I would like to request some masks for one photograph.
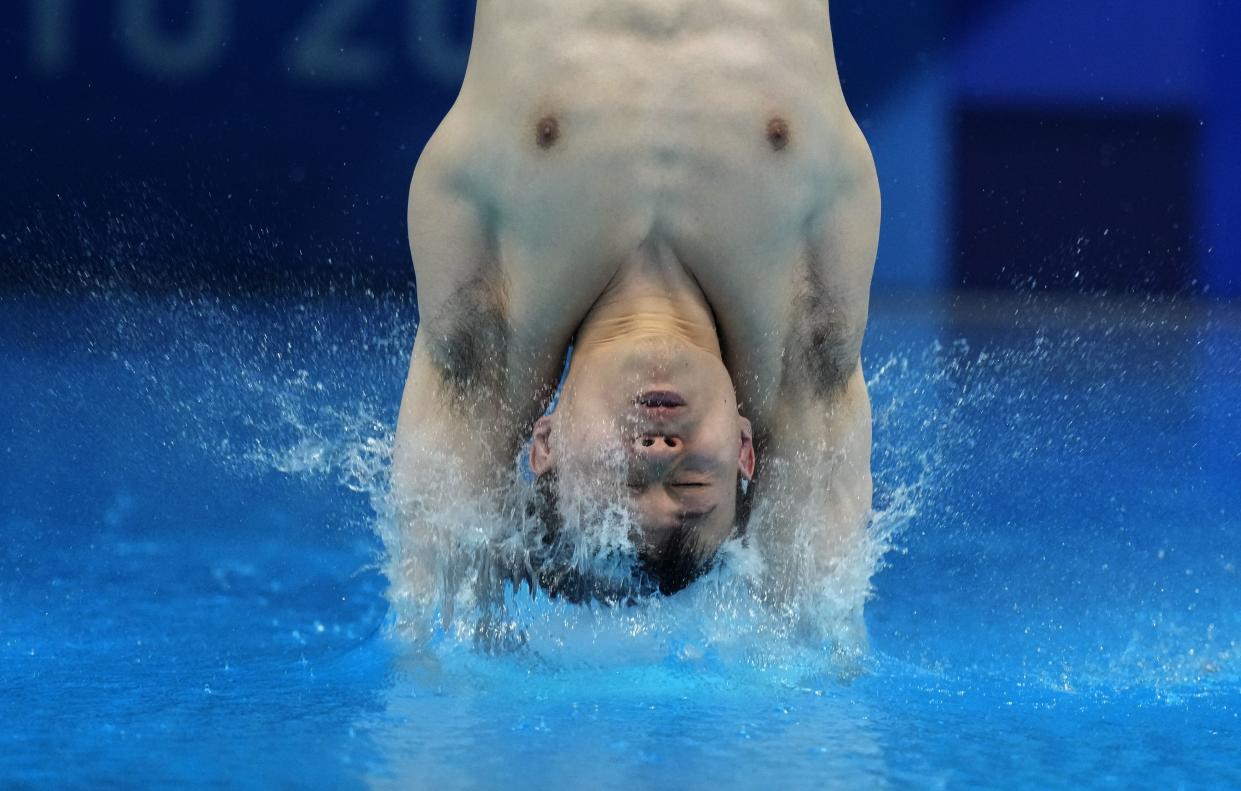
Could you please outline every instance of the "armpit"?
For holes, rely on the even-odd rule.
[[[480,275],[464,282],[439,309],[432,336],[428,338],[433,363],[443,382],[458,395],[472,394],[484,397],[497,397],[502,394],[507,376],[509,349],[512,332],[508,316],[506,290],[492,277]]]
[[[788,392],[803,391],[817,399],[833,398],[844,391],[859,362],[862,328],[852,321],[846,307],[829,294],[818,272],[812,267],[807,267],[792,308],[784,352],[781,385]]]

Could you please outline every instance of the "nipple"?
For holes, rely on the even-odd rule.
[[[788,121],[781,117],[774,117],[768,122],[766,135],[769,143],[775,151],[780,151],[786,148],[790,139],[790,131]]]
[[[540,119],[536,125],[536,142],[541,149],[547,150],[553,147],[560,138],[560,129],[558,119],[554,116],[548,115]]]

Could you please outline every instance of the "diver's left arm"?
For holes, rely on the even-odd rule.
[[[861,361],[861,349],[869,308],[869,292],[878,243],[880,212],[879,186],[869,148],[857,125],[849,123],[840,138],[834,158],[839,168],[824,194],[824,205],[807,238],[807,270],[802,282],[797,283],[786,334],[781,380],[763,426],[755,425],[759,467],[754,483],[753,514],[761,520],[762,539],[776,551],[766,551],[770,594],[778,601],[813,603],[808,609],[825,612],[821,598],[827,596],[851,611],[859,639],[865,641],[860,617],[871,569],[867,536],[872,500],[871,447],[871,409]],[[833,628],[823,623],[817,631]]]
[[[863,617],[874,560],[869,530],[872,500],[871,448],[871,409],[861,367],[857,366],[843,391],[832,400],[786,401],[758,452],[760,466],[753,483],[750,535],[763,556],[763,595],[771,606],[792,616],[802,639],[831,642],[840,657],[858,657],[868,645]]]
[[[762,519],[760,542],[771,544],[768,560],[772,592],[796,597],[847,570],[845,566],[866,552],[866,534],[872,506],[871,440],[871,408],[862,369],[858,364],[843,390],[829,399],[800,399],[795,396],[783,402],[759,449],[759,469],[754,482],[753,508]]]

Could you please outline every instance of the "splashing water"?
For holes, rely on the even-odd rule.
[[[409,306],[394,297],[376,298],[365,307],[365,326],[335,336],[311,301],[282,314],[279,329],[237,322],[237,310],[216,299],[168,302],[166,322],[178,330],[163,339],[173,347],[164,355],[210,372],[215,392],[186,401],[154,370],[135,370],[153,394],[165,393],[162,407],[177,417],[199,446],[224,451],[221,459],[257,474],[269,471],[331,481],[367,497],[375,514],[371,528],[383,542],[380,563],[389,581],[393,633],[440,657],[474,651],[514,653],[540,665],[569,666],[656,661],[714,662],[766,669],[785,667],[852,673],[865,658],[865,637],[859,614],[872,593],[871,579],[941,475],[946,452],[970,440],[954,418],[959,405],[986,397],[985,387],[973,382],[948,409],[931,392],[946,387],[965,368],[968,348],[932,345],[918,357],[896,356],[871,367],[870,386],[876,409],[876,509],[867,533],[832,564],[827,573],[790,597],[773,598],[763,583],[773,557],[797,557],[801,546],[767,547],[762,538],[778,515],[756,509],[747,540],[727,542],[710,572],[688,590],[667,598],[634,587],[636,553],[629,513],[614,502],[586,506],[550,543],[532,505],[533,489],[516,475],[503,506],[457,499],[440,512],[419,514],[420,531],[403,530],[391,494],[392,417],[415,327]],[[590,582],[591,595],[552,597],[538,584],[539,570],[549,567]],[[360,377],[335,374],[365,366],[358,352],[382,365]],[[442,486],[452,486],[452,471],[444,469]],[[903,437],[902,448],[886,444],[891,436]],[[221,436],[219,427],[230,422],[236,429]]]
[[[876,405],[877,457],[902,460],[879,471],[876,510],[867,535],[836,560],[826,575],[793,598],[772,598],[763,582],[773,557],[797,555],[798,547],[765,547],[762,538],[775,515],[756,508],[749,531],[754,540],[727,542],[709,574],[673,598],[650,594],[638,580],[631,515],[616,502],[584,505],[552,542],[534,511],[534,489],[516,474],[502,507],[457,499],[441,513],[420,515],[421,531],[402,530],[391,495],[392,418],[416,327],[411,304],[398,298],[373,296],[360,303],[360,325],[342,325],[312,297],[288,307],[238,304],[214,295],[180,295],[160,301],[104,283],[87,303],[102,317],[86,344],[122,364],[182,442],[243,475],[282,474],[332,482],[368,499],[383,550],[377,562],[388,578],[392,633],[438,655],[474,651],[516,653],[540,664],[569,665],[713,658],[753,666],[855,667],[865,654],[860,610],[871,594],[870,581],[932,480],[940,450],[929,442],[914,461],[883,448],[890,424],[947,419],[900,402],[948,363],[951,352],[934,348],[918,360],[892,359],[876,367],[870,383]],[[550,597],[538,583],[540,569],[561,569],[560,590],[568,589],[570,577],[590,588],[588,595]],[[196,372],[210,384],[188,395],[174,370]],[[445,486],[451,486],[451,470],[442,470]]]
[[[544,667],[676,660],[695,663],[707,658],[755,669],[794,667],[851,674],[866,657],[866,639],[860,611],[871,594],[871,578],[906,524],[916,515],[921,494],[931,483],[946,437],[961,438],[951,430],[952,412],[913,406],[907,396],[953,367],[964,349],[948,350],[935,346],[916,362],[896,358],[879,367],[870,384],[883,408],[876,413],[880,433],[899,421],[918,420],[942,430],[909,462],[905,453],[887,452],[887,458],[903,460],[879,476],[879,505],[864,536],[846,549],[823,574],[813,578],[795,562],[811,542],[810,529],[780,530],[795,539],[789,546],[773,546],[766,538],[782,515],[760,508],[752,515],[748,538],[727,541],[709,572],[687,590],[670,597],[655,595],[636,570],[638,553],[632,516],[617,499],[576,501],[569,518],[551,538],[538,514],[534,489],[515,474],[503,504],[439,497],[426,499],[447,504],[428,511],[415,496],[412,514],[394,508],[386,464],[375,468],[369,489],[384,547],[396,633],[422,647],[443,654],[472,650],[517,652]],[[808,583],[792,596],[774,596],[767,580],[774,558],[781,575],[802,575]],[[460,490],[452,470],[439,468],[434,484],[449,492]]]
[[[1006,546],[1002,532],[975,528],[984,517],[967,511],[996,508],[1006,494],[984,479],[968,479],[973,455],[1000,463],[1089,452],[1094,442],[1082,428],[1132,410],[1124,387],[1136,387],[1140,371],[1108,358],[1106,348],[1087,336],[1131,346],[1136,342],[1116,335],[1125,324],[1103,312],[1085,322],[1040,309],[1018,338],[991,350],[923,335],[890,345],[901,350],[866,358],[874,416],[875,511],[868,532],[817,581],[791,600],[772,600],[761,583],[777,550],[761,545],[770,514],[754,513],[748,542],[730,541],[711,572],[676,597],[611,595],[585,605],[547,595],[531,573],[514,575],[510,569],[549,560],[592,579],[631,584],[635,552],[625,510],[594,509],[550,551],[530,510],[531,488],[518,479],[498,514],[479,503],[457,502],[453,511],[432,515],[442,530],[411,534],[399,528],[390,493],[392,426],[416,326],[411,300],[393,296],[312,294],[301,300],[245,303],[207,294],[154,297],[104,282],[93,286],[79,308],[85,330],[72,341],[95,358],[123,368],[165,435],[242,475],[282,474],[329,482],[369,503],[371,516],[336,528],[364,530],[380,539],[376,564],[388,577],[391,633],[440,658],[498,651],[544,666],[589,666],[666,661],[701,666],[851,673],[865,658],[856,615],[874,595],[873,578],[933,529],[976,557],[977,575],[1002,573],[1002,566],[986,563]],[[1224,617],[1205,625],[1202,635],[1153,598],[1134,606],[1137,624],[1127,638],[1096,661],[1052,651],[1038,674],[1048,686],[1078,688],[1119,679],[1165,687],[1187,680],[1225,680],[1236,676],[1236,625]],[[1060,406],[1048,402],[1049,380],[1068,370],[1095,375],[1096,400]],[[1176,328],[1171,310],[1149,305],[1146,323],[1161,339]],[[1008,447],[995,447],[979,414],[1004,414]],[[447,548],[442,537],[450,532],[467,539]]]

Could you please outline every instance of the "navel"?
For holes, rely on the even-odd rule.
[[[554,115],[547,115],[539,119],[536,124],[535,135],[536,142],[539,148],[546,150],[551,149],[558,141],[561,135],[559,121]]]
[[[767,139],[773,150],[778,151],[784,150],[789,145],[791,132],[787,120],[778,116],[770,119],[767,126],[766,135]]]

